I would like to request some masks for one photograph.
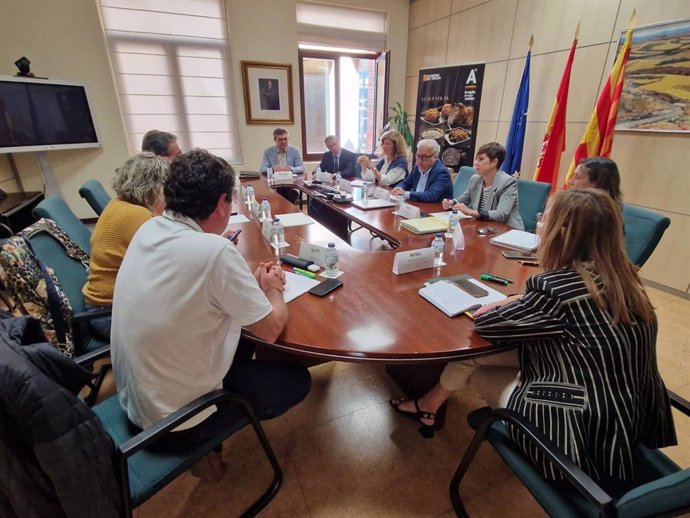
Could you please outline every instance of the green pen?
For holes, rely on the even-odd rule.
[[[296,267],[294,267],[293,270],[294,273],[307,277],[311,279],[315,279],[316,276],[315,273]]]
[[[509,285],[508,284],[514,282],[510,280],[505,278],[499,277],[489,273],[482,273],[480,277],[481,280],[491,281],[494,282],[499,283],[505,286]]]

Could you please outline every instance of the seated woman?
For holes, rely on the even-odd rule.
[[[475,328],[480,335],[499,345],[518,345],[516,349],[472,360],[449,363],[441,375],[440,383],[422,398],[412,401],[399,400],[391,402],[395,409],[421,422],[427,435],[431,435],[436,411],[453,391],[470,384],[493,407],[506,407],[526,417],[588,474],[599,480],[630,480],[633,476],[633,452],[640,443],[654,449],[676,443],[668,395],[657,368],[656,355],[657,319],[634,266],[627,258],[624,248],[621,216],[614,200],[598,189],[559,191],[547,211],[537,254],[545,271],[528,279],[525,294],[483,307],[476,314]],[[510,429],[511,437],[535,463],[547,479],[558,478],[554,469],[518,431]]]
[[[88,310],[111,309],[116,276],[130,242],[139,227],[155,215],[162,213],[164,207],[163,184],[170,167],[169,161],[150,152],[141,152],[128,159],[122,167],[118,169],[112,185],[117,195],[106,207],[96,223],[91,239],[91,256],[89,274],[82,291]],[[109,340],[110,334],[110,317],[91,320],[92,329],[103,338]]]
[[[622,209],[622,194],[620,188],[620,175],[616,163],[608,158],[596,156],[588,158],[581,161],[575,170],[569,182],[569,188],[578,189],[593,188],[597,188],[607,192]]]
[[[361,175],[363,180],[374,182],[376,181],[383,186],[394,187],[407,176],[408,172],[407,151],[407,146],[401,134],[396,131],[391,130],[383,133],[381,137],[381,146],[385,157],[374,166],[368,156],[362,155],[357,158],[357,162],[360,164],[362,171]]]
[[[481,220],[505,222],[515,229],[524,230],[524,225],[519,212],[519,208],[517,188],[517,179],[498,169],[507,155],[504,147],[498,143],[492,142],[479,147],[474,162],[476,173],[470,180],[467,190],[457,198],[452,200],[443,200],[443,208],[457,210],[464,214]]]

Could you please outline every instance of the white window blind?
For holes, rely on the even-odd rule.
[[[156,129],[177,134],[183,152],[195,147],[203,148],[233,163],[242,163],[241,151],[230,63],[230,49],[224,0],[99,0],[102,19],[116,79],[131,152],[140,150],[142,137],[148,130]]]
[[[296,12],[299,42],[303,44],[332,46],[377,51],[383,51],[386,46],[386,12],[303,2],[299,2],[296,6]]]

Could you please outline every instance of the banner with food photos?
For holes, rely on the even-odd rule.
[[[441,148],[440,158],[446,166],[457,172],[460,167],[473,164],[484,71],[484,64],[464,65],[421,69],[419,73],[417,108],[415,122],[415,143],[423,139],[437,140]]]

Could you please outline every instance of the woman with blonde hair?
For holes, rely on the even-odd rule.
[[[373,182],[376,181],[383,186],[394,187],[406,177],[408,173],[407,148],[405,141],[401,134],[396,131],[391,130],[384,132],[381,136],[381,146],[384,156],[374,167],[369,157],[362,155],[357,158],[362,170],[362,179]]]
[[[91,256],[89,273],[83,292],[87,308],[94,311],[111,308],[116,276],[130,242],[139,227],[151,218],[161,213],[164,208],[163,183],[168,174],[170,163],[166,158],[159,157],[151,152],[141,152],[131,157],[117,171],[112,183],[113,188],[117,195],[106,207],[97,222],[91,237]],[[95,332],[105,339],[110,339],[110,317],[92,320],[91,325]]]
[[[436,411],[454,390],[470,383],[492,407],[506,407],[526,417],[589,475],[603,482],[634,479],[633,453],[640,443],[652,449],[675,444],[675,435],[668,396],[656,364],[657,319],[634,266],[625,255],[621,213],[612,197],[598,189],[559,191],[546,213],[537,254],[545,271],[528,279],[525,294],[483,307],[476,314],[475,328],[480,335],[499,345],[507,346],[518,345],[517,349],[478,359],[451,363],[446,367],[437,386],[417,401],[391,401],[395,409],[421,422],[427,430],[433,426]],[[558,472],[519,431],[509,428],[512,438],[548,479],[559,479]]]

